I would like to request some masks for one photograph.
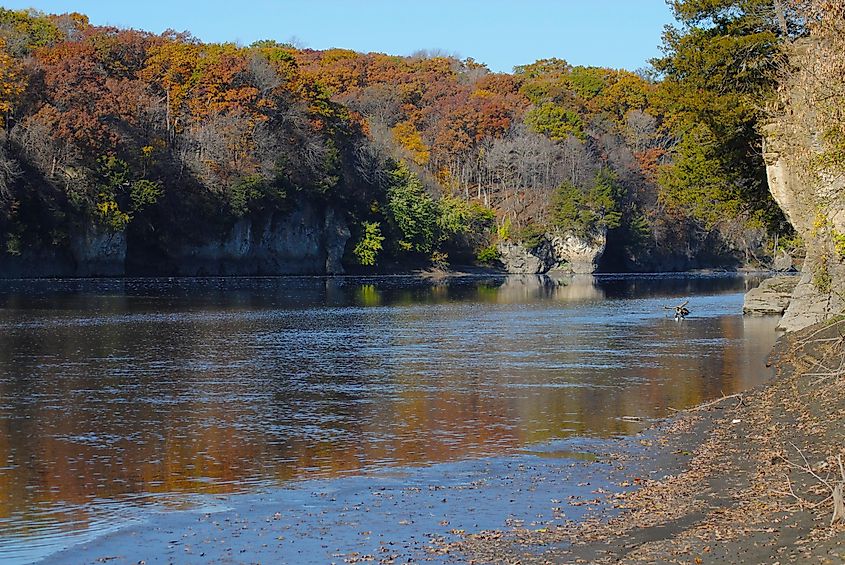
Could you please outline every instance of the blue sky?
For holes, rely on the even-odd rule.
[[[137,28],[159,33],[165,29],[186,30],[205,41],[250,43],[258,39],[295,40],[303,46],[318,49],[341,47],[365,52],[374,51],[403,55],[422,49],[438,49],[485,63],[494,71],[510,71],[513,66],[551,57],[563,58],[573,64],[615,67],[633,70],[646,66],[648,59],[657,55],[663,25],[672,22],[672,15],[664,0],[268,0],[22,0],[0,0],[0,6],[17,9],[33,7],[42,11],[57,13],[75,11],[87,14],[94,24]]]

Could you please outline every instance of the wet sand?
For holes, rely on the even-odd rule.
[[[268,489],[261,493],[213,497],[190,509],[152,514],[147,520],[48,558],[51,563],[231,563],[349,563],[371,561],[382,563],[463,560],[440,550],[444,544],[460,540],[464,534],[497,528],[543,530],[571,521],[578,521],[598,511],[605,493],[615,486],[621,465],[615,454],[624,449],[635,460],[643,456],[648,448],[629,439],[612,440],[567,440],[545,445],[541,451],[414,468],[388,470],[344,478],[304,481],[289,488]]]
[[[513,534],[536,536],[524,551],[538,559],[546,548],[545,535],[608,519],[619,512],[619,502],[641,486],[686,468],[691,452],[667,449],[663,438],[670,426],[676,440],[691,443],[700,432],[698,425],[682,426],[671,420],[635,437],[595,440],[575,439],[558,441],[508,456],[376,472],[365,476],[305,481],[288,488],[275,488],[256,494],[211,497],[189,509],[151,514],[148,519],[92,541],[79,544],[49,558],[49,563],[355,563],[362,562],[395,563],[418,562],[458,563],[476,559],[496,562],[508,555],[515,560],[524,559],[513,554]],[[495,553],[479,556],[477,542],[481,540]],[[501,544],[507,542],[508,548],[503,554]]]

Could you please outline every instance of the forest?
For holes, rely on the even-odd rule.
[[[246,219],[255,228],[281,222],[303,206],[338,214],[349,233],[341,246],[344,270],[361,273],[431,266],[497,265],[502,241],[533,248],[555,234],[571,234],[582,239],[607,238],[601,271],[660,271],[708,267],[767,266],[779,248],[790,250],[801,245],[768,192],[760,131],[768,103],[775,101],[784,43],[806,33],[806,19],[786,0],[673,0],[677,24],[665,30],[661,56],[640,72],[572,65],[557,57],[516,67],[511,74],[494,73],[477,60],[424,50],[407,57],[336,49],[318,51],[266,39],[249,45],[203,43],[186,32],[151,33],[91,25],[84,15],[0,9],[0,263],[50,261],[78,243],[112,235],[124,242],[128,272],[166,274],[183,248],[218,242]]]

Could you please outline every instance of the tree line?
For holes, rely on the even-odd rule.
[[[391,263],[495,262],[495,240],[508,238],[529,243],[536,232],[570,231],[587,238],[610,229],[608,254],[621,269],[659,268],[664,257],[749,260],[771,251],[775,233],[788,242],[789,226],[767,193],[758,127],[765,101],[775,96],[779,57],[785,42],[806,32],[806,16],[786,0],[676,0],[671,2],[679,23],[664,34],[663,55],[641,72],[571,65],[562,59],[547,59],[515,68],[512,74],[495,73],[476,60],[423,52],[408,57],[335,49],[316,51],[265,39],[248,46],[203,43],[187,33],[152,33],[91,25],[84,15],[0,10],[0,253],[20,254],[32,249],[65,245],[71,234],[88,229],[120,232],[150,248],[166,249],[174,241],[203,241],[223,232],[238,219],[284,212],[302,200],[341,208],[353,228],[346,261],[363,269]]]

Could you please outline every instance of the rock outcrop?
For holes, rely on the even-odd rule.
[[[798,276],[780,276],[764,280],[759,286],[746,293],[744,300],[743,313],[747,315],[783,315],[790,303],[792,294],[799,280]]]
[[[125,233],[119,232],[110,232],[91,226],[71,234],[65,245],[53,245],[37,247],[24,247],[19,254],[0,253],[0,279],[7,278],[95,277],[104,277],[121,276],[125,274],[126,243]]]
[[[542,243],[540,247],[529,250],[525,246],[509,241],[500,241],[497,246],[499,254],[499,259],[506,271],[511,274],[539,274],[547,272],[550,268],[548,262],[547,245]]]
[[[224,234],[208,236],[204,242],[182,241],[151,252],[147,250],[135,256],[124,232],[110,233],[91,227],[80,233],[72,234],[66,245],[39,249],[23,249],[19,255],[0,254],[0,278],[122,276],[127,274],[127,264],[131,275],[200,276],[301,275],[344,274],[342,262],[350,231],[342,214],[331,208],[321,209],[309,203],[301,203],[288,213],[271,213],[259,218],[243,218],[234,223]]]
[[[781,273],[787,273],[789,272],[796,273],[797,271],[793,257],[788,252],[781,250],[775,255],[772,266],[772,270]]]
[[[794,290],[792,299],[779,326],[786,331],[798,330],[823,320],[845,308],[839,289],[845,286],[845,267],[841,264],[829,231],[840,230],[845,234],[845,219],[836,209],[824,204],[825,194],[834,187],[824,185],[818,180],[809,177],[801,160],[794,156],[799,153],[790,145],[800,139],[788,123],[769,123],[765,130],[766,138],[765,157],[769,187],[773,196],[805,243],[806,255],[799,280]],[[819,229],[819,225],[827,225],[832,229]]]
[[[91,227],[78,234],[72,235],[70,239],[70,249],[76,266],[74,276],[83,277],[102,277],[121,276],[125,274],[125,264],[127,247],[126,236],[124,232],[110,232]]]
[[[595,272],[598,262],[606,247],[607,241],[607,231],[603,230],[589,239],[578,237],[572,234],[552,234],[549,239],[554,256],[557,263],[552,269],[574,274],[591,274]]]
[[[606,231],[601,232],[590,238],[582,238],[571,234],[547,233],[535,247],[529,249],[523,245],[509,241],[499,241],[498,248],[501,262],[507,272],[513,274],[542,274],[551,271],[558,271],[571,274],[591,274],[595,272],[599,260],[606,247]]]
[[[781,86],[783,108],[777,117],[763,127],[764,139],[764,155],[770,192],[804,242],[806,249],[806,256],[799,281],[780,325],[782,329],[793,331],[821,321],[845,311],[845,255],[842,248],[845,227],[845,176],[818,168],[818,157],[825,149],[823,138],[816,121],[816,105],[815,96],[799,72]],[[792,62],[797,69],[812,67],[817,45],[810,41],[802,41],[793,46]]]
[[[317,275],[343,273],[342,258],[350,233],[342,215],[329,208],[323,211],[308,203],[303,203],[287,214],[273,213],[257,219],[243,218],[236,222],[228,233],[217,239],[200,244],[184,243],[169,251],[169,258],[176,275],[185,276]]]

